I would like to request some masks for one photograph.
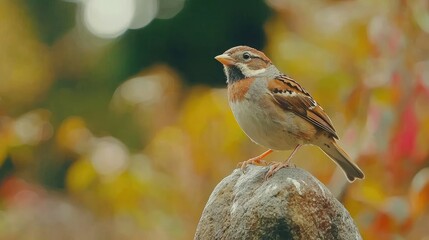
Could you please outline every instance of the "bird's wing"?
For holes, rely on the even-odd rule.
[[[338,139],[338,137],[331,121],[327,114],[324,111],[304,88],[303,88],[295,81],[291,78],[285,75],[280,75],[275,78],[269,81],[268,86],[270,94],[275,102],[282,109],[290,111],[294,113],[318,127],[326,131],[334,137]]]

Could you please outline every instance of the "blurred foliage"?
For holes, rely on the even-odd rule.
[[[324,106],[338,129],[342,144],[366,173],[366,179],[347,185],[344,176],[320,150],[310,146],[302,148],[293,159],[295,164],[309,171],[329,186],[349,210],[365,239],[422,239],[426,236],[429,219],[429,110],[429,2],[425,0],[393,1],[388,0],[310,1],[286,0],[250,1],[217,1],[187,0],[178,14],[168,19],[154,19],[147,27],[127,31],[115,38],[105,39],[93,36],[81,20],[84,3],[79,1],[31,0],[2,0],[0,7],[0,239],[191,239],[205,203],[211,191],[218,182],[232,171],[237,163],[260,153],[266,149],[255,145],[242,133],[230,112],[226,98],[222,68],[212,57],[235,45],[248,45],[264,50],[280,69],[296,79]],[[282,160],[288,153],[281,152],[270,155],[270,160]],[[159,0],[160,6],[167,6],[168,0]]]

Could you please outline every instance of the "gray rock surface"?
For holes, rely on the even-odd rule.
[[[197,228],[195,239],[199,240],[220,239],[307,239],[362,239],[357,228],[349,214],[342,204],[336,199],[322,183],[303,169],[295,168],[285,168],[280,170],[270,179],[264,182],[264,177],[268,168],[251,165],[247,167],[246,174],[237,169],[218,184],[212,193],[206,205]]]

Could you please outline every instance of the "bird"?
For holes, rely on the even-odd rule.
[[[215,57],[223,66],[227,81],[227,92],[229,105],[236,120],[243,131],[252,141],[269,149],[260,155],[239,163],[239,167],[244,171],[248,164],[260,165],[267,164],[263,159],[274,151],[280,151],[293,150],[285,161],[271,163],[265,176],[265,180],[271,177],[281,169],[290,166],[290,161],[299,148],[303,145],[316,145],[341,168],[351,183],[356,179],[364,179],[364,173],[351,159],[338,143],[339,137],[329,117],[322,108],[314,99],[297,81],[280,71],[263,52],[247,46],[236,46]]]

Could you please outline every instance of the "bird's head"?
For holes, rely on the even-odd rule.
[[[270,70],[276,70],[270,59],[262,52],[250,47],[246,46],[238,46],[232,48],[228,50],[222,54],[215,57],[215,59],[222,63],[224,66],[224,70],[227,77],[227,82],[230,83],[244,79],[253,77],[262,76],[266,75]]]

